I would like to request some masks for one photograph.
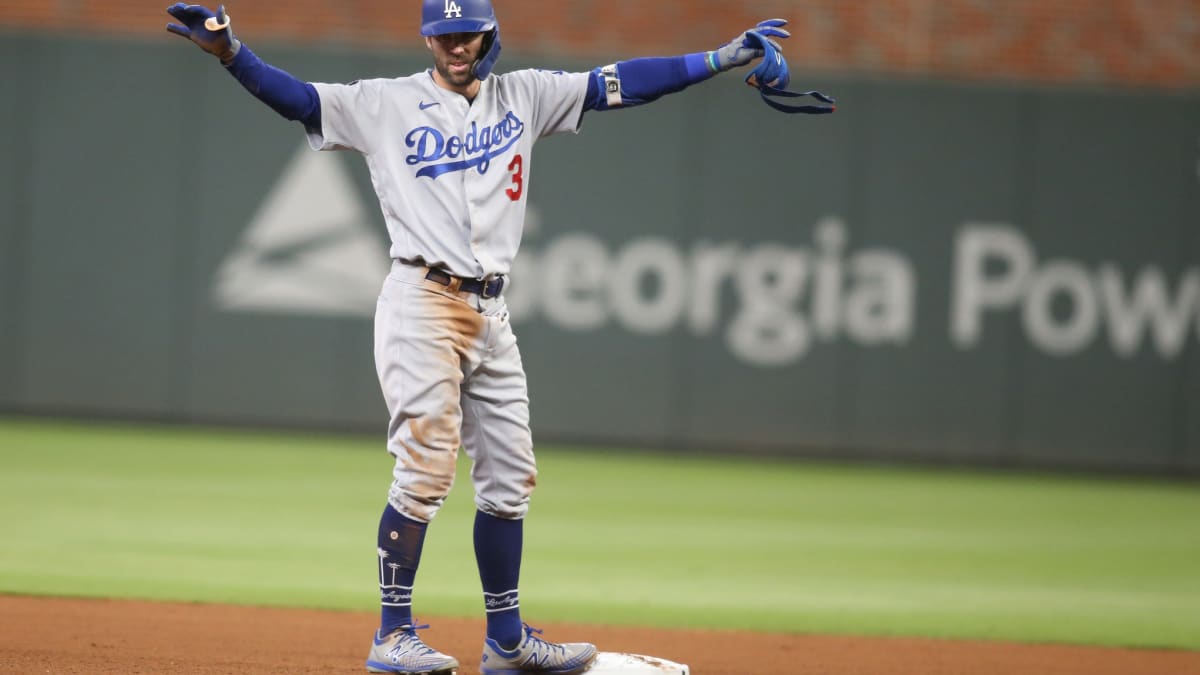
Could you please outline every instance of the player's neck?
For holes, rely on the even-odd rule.
[[[432,70],[433,79],[438,86],[449,91],[463,95],[470,103],[478,95],[481,85],[481,81],[477,79],[473,79],[469,84],[461,85],[455,85],[445,80],[436,69]]]

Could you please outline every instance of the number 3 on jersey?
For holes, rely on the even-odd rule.
[[[508,166],[512,181],[512,187],[506,188],[505,193],[514,202],[519,201],[523,192],[523,160],[522,155],[516,154]]]

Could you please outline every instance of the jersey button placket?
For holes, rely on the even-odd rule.
[[[476,223],[480,222],[479,217],[479,208],[474,200],[468,201],[468,209],[470,216],[471,228],[469,245],[473,256],[478,263],[480,260],[480,249],[482,242],[480,237],[476,228]]]

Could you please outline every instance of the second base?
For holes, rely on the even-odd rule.
[[[689,675],[689,666],[654,657],[634,654],[607,652],[599,652],[590,668],[586,671],[586,675]]]

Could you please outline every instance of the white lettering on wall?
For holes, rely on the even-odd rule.
[[[720,332],[730,352],[742,361],[761,366],[781,366],[801,360],[816,343],[847,339],[866,346],[903,345],[912,338],[916,308],[916,278],[911,262],[900,253],[883,248],[849,251],[847,227],[837,218],[827,218],[816,225],[812,248],[765,242],[748,247],[730,242],[698,242],[686,249],[661,238],[634,238],[613,251],[593,235],[574,233],[554,238],[539,251],[527,244],[517,259],[506,295],[515,321],[541,317],[564,330],[589,331],[612,323],[635,334],[655,335],[678,329],[703,337]]]
[[[1130,275],[1112,262],[1090,267],[1081,261],[1058,259],[1039,262],[1032,242],[1015,227],[1003,224],[968,224],[959,231],[955,244],[950,337],[959,349],[972,349],[983,339],[986,316],[1016,312],[1028,341],[1043,352],[1060,357],[1078,354],[1105,336],[1112,351],[1123,359],[1135,356],[1148,342],[1163,359],[1176,359],[1185,347],[1188,330],[1194,326],[1200,336],[1200,268],[1186,268],[1174,285],[1161,268],[1149,265]]]
[[[550,239],[541,249],[528,243],[517,259],[506,295],[515,321],[540,318],[565,331],[591,331],[610,326],[648,337],[679,329],[697,337],[719,335],[732,355],[745,363],[776,368],[801,361],[818,345],[843,341],[862,347],[904,346],[913,339],[919,312],[915,266],[903,253],[885,247],[853,249],[846,225],[832,216],[815,224],[811,245],[698,241],[686,246],[657,237],[637,237],[614,247],[589,234],[571,233]],[[1017,325],[1030,345],[1049,356],[1070,357],[1100,344],[1120,358],[1131,358],[1148,349],[1167,361],[1180,357],[1193,334],[1200,340],[1200,267],[1192,266],[1175,276],[1152,264],[1132,271],[1109,261],[1093,264],[1069,258],[1040,259],[1033,241],[1015,226],[1002,223],[967,223],[959,229],[953,242],[950,285],[949,340],[959,350],[973,350],[1002,324]]]

